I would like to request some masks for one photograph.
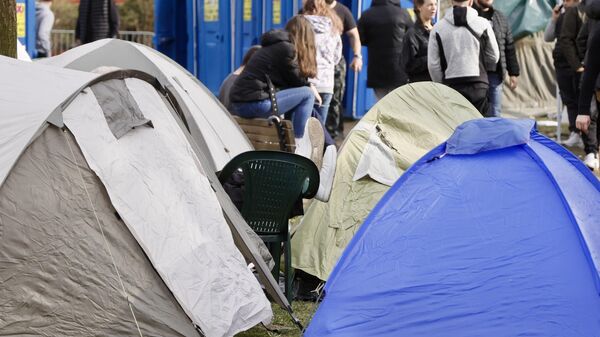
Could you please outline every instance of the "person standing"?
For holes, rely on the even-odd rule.
[[[583,8],[579,8],[580,0],[568,0],[563,3],[564,12],[558,14],[556,21],[555,34],[557,41],[553,54],[556,72],[558,86],[563,103],[567,108],[570,134],[569,137],[563,144],[567,146],[585,146],[579,131],[576,127],[576,121],[578,110],[579,84],[583,70],[583,61],[584,55],[577,47],[577,37],[583,25]]]
[[[479,17],[477,11],[471,7],[474,0],[454,0],[452,10],[448,10],[443,19],[435,25],[430,35],[428,46],[428,66],[430,75],[433,81],[446,84],[460,93],[477,108],[483,116],[487,116],[489,107],[487,95],[489,87],[487,73],[487,69],[497,64],[500,56],[498,46],[494,32],[488,20]]]
[[[374,89],[377,101],[396,88],[407,83],[407,77],[403,69],[401,60],[403,40],[408,29],[414,25],[407,10],[400,7],[400,0],[373,0],[371,7],[363,13],[358,22],[358,29],[361,43],[368,48],[367,86]]]
[[[317,90],[322,100],[319,105],[314,106],[320,121],[324,126],[327,117],[334,87],[334,69],[341,59],[342,49],[342,44],[340,36],[342,29],[342,22],[332,9],[325,2],[325,0],[306,0],[304,4],[302,12],[304,16],[311,24],[315,37],[317,71],[317,75],[309,80]]]
[[[414,5],[414,9],[416,17],[415,25],[409,29],[403,43],[402,60],[404,65],[404,69],[408,77],[410,83],[425,81],[432,81],[429,73],[427,64],[428,44],[430,33],[433,28],[432,20],[437,10],[437,0],[415,0]]]
[[[598,123],[600,104],[600,25],[596,24],[590,33],[586,60],[581,85],[581,89],[579,99],[579,109],[576,124],[577,128],[581,130],[585,136],[586,142],[584,163],[591,169],[600,169],[600,164],[598,156],[598,148],[600,137],[600,130]],[[596,0],[587,4],[586,11],[588,18],[595,20],[600,20],[600,0]]]
[[[37,57],[41,58],[44,57],[51,57],[52,55],[51,33],[55,18],[54,14],[51,9],[52,4],[52,0],[38,0],[36,3],[36,33],[37,31],[36,43]]]
[[[326,128],[332,137],[343,136],[343,112],[342,103],[344,95],[346,76],[346,60],[343,55],[335,68],[334,77],[334,90],[329,109],[326,122]],[[326,2],[334,11],[338,15],[342,22],[343,27],[342,31],[348,37],[353,54],[353,58],[349,68],[356,72],[360,72],[363,66],[361,50],[361,43],[356,23],[350,10],[344,5],[334,0],[326,0]]]
[[[106,38],[114,38],[117,36],[119,27],[119,17],[118,10],[113,0],[81,0],[79,7],[79,14],[76,26],[75,34],[76,44],[83,44]]]
[[[488,99],[490,106],[487,117],[501,117],[501,105],[504,77],[505,73],[508,72],[509,78],[509,87],[514,91],[517,86],[517,80],[520,73],[520,69],[516,55],[513,37],[508,20],[504,14],[493,7],[494,0],[476,0],[476,9],[480,16],[490,21],[498,44],[500,55],[500,60],[496,66],[487,69],[489,82]]]

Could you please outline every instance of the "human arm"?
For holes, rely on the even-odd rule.
[[[487,40],[485,43],[484,56],[484,64],[486,65],[486,69],[495,69],[499,61],[500,55],[498,43],[494,32],[490,24],[488,22],[488,26],[485,31]]]
[[[351,69],[356,72],[360,72],[362,68],[363,64],[362,56],[361,51],[361,42],[359,32],[356,27],[346,32],[347,37],[348,36],[351,47],[352,48],[354,57],[350,65]]]
[[[414,30],[409,30],[403,42],[403,45],[401,59],[403,63],[403,68],[405,72],[409,75],[428,71],[428,61],[427,52],[422,52],[419,57],[419,51],[420,45],[418,41]]]
[[[433,30],[429,37],[428,48],[427,65],[431,79],[435,82],[441,83],[443,79],[443,71],[441,65],[440,55],[440,51],[437,40],[436,36],[439,35],[435,32]]]
[[[588,51],[588,56],[585,70],[583,74],[579,99],[579,114],[576,122],[577,128],[586,133],[589,127],[590,119],[591,103],[594,96],[594,90],[600,74],[600,62],[596,61],[600,59],[600,30],[598,27],[592,36],[592,40],[590,42],[590,48]]]
[[[44,54],[45,57],[50,57],[52,53],[51,42],[51,32],[54,22],[55,18],[54,14],[49,10],[47,15],[40,21],[37,33],[40,44],[41,49],[37,49]]]
[[[117,35],[119,31],[120,20],[118,10],[116,5],[115,5],[113,0],[109,0],[110,2],[110,8],[109,29],[109,36],[114,39]]]
[[[547,42],[552,42],[557,38],[556,33],[556,26],[557,20],[560,14],[560,10],[562,9],[562,5],[557,5],[553,8],[552,12],[552,16],[548,23],[544,32],[544,41]]]
[[[508,20],[504,20],[505,28],[505,54],[507,71],[510,77],[509,84],[510,88],[514,90],[517,86],[517,79],[520,74],[520,68],[516,54],[515,42],[513,38],[511,29],[508,23]]]

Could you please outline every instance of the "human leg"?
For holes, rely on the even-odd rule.
[[[304,129],[311,114],[314,103],[314,95],[309,87],[299,87],[297,88],[286,89],[276,93],[276,97],[280,112],[284,114],[286,119],[291,120],[293,124],[295,137],[300,139],[304,134]]]
[[[489,87],[488,92],[488,96],[489,108],[486,117],[501,117],[501,108],[502,88],[503,80],[501,74],[495,73],[488,73]]]

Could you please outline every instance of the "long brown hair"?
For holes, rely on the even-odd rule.
[[[315,43],[315,36],[310,22],[305,18],[300,15],[296,15],[289,20],[286,25],[285,30],[289,33],[290,39],[296,50],[296,59],[298,63],[301,77],[314,78],[317,74],[316,50]]]
[[[330,7],[325,0],[306,0],[303,7],[302,14],[309,15],[324,16],[329,18],[332,22],[334,30],[340,35],[343,31],[343,24],[341,20],[337,14]]]

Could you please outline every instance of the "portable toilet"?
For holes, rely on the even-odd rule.
[[[194,46],[192,37],[195,35],[193,21],[193,16],[189,13],[194,13],[195,5],[194,1],[186,0],[155,0],[155,18],[154,23],[155,33],[154,42],[156,49],[168,56],[187,69],[196,76],[197,74],[194,63]]]
[[[259,44],[262,31],[263,1],[259,0],[235,0],[235,28],[234,63],[236,68],[241,65],[243,57],[247,51],[252,45]]]
[[[273,0],[263,0],[264,7],[265,19],[263,22],[263,32],[266,32],[272,29],[283,29],[289,19],[298,13],[302,7],[302,1],[300,0],[291,1]]]
[[[35,0],[16,0],[17,38],[26,49],[31,58],[37,56],[36,45],[36,30],[35,7]]]

